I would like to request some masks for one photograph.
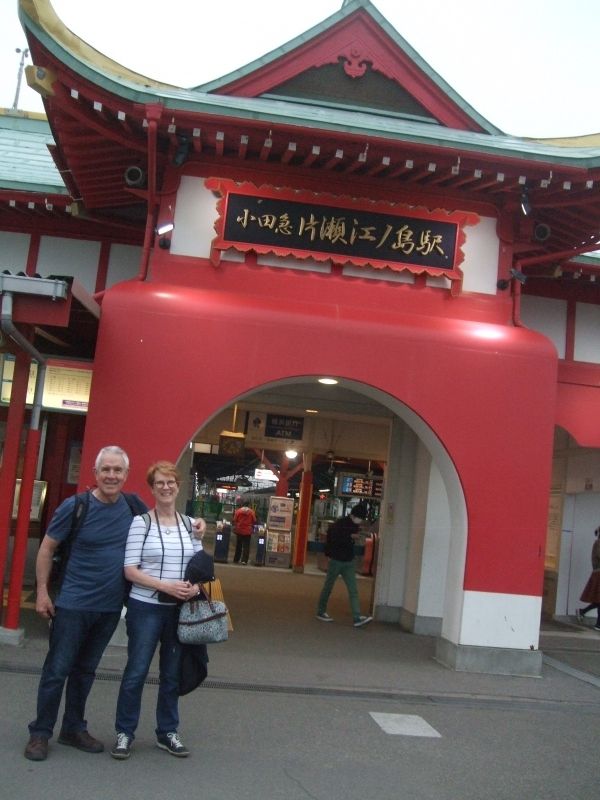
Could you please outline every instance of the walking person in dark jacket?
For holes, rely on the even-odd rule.
[[[367,508],[365,504],[360,503],[351,510],[349,515],[333,522],[328,528],[325,549],[325,555],[329,557],[328,569],[324,584],[319,598],[317,612],[317,619],[324,622],[333,622],[332,618],[326,611],[328,601],[337,577],[341,576],[346,585],[355,627],[360,627],[372,621],[372,617],[361,615],[354,560],[354,542],[358,535],[361,522],[367,518]]]
[[[594,629],[600,632],[600,526],[594,531],[595,539],[591,554],[592,572],[588,581],[581,595],[580,600],[588,604],[583,608],[576,611],[577,617],[581,620],[590,610],[596,610],[597,614],[597,620]]]

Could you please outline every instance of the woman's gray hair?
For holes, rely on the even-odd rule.
[[[125,469],[129,471],[129,458],[126,452],[119,446],[112,445],[110,446],[106,446],[101,449],[98,454],[95,461],[95,470],[99,469],[102,458],[106,455],[113,455],[120,456],[123,460],[125,465]]]

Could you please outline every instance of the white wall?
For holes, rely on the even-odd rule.
[[[95,292],[96,280],[98,268],[100,248],[100,242],[45,236],[41,238],[37,269],[38,273],[43,277],[50,275],[65,275],[75,277],[91,295]]]
[[[596,363],[600,363],[600,306],[588,303],[576,303],[574,359],[577,361]]]
[[[482,217],[477,225],[465,227],[466,240],[463,250],[465,258],[461,268],[463,272],[463,291],[496,295],[497,291],[499,251],[499,241],[496,231],[496,219]]]
[[[567,302],[562,300],[525,295],[521,295],[521,319],[525,326],[541,333],[551,340],[556,348],[559,358],[564,359],[565,355],[567,312]]]
[[[5,232],[0,232],[0,271],[7,269],[13,273],[24,271],[26,266],[30,239],[28,234]]]
[[[447,492],[437,465],[432,461],[430,467],[426,506],[427,510],[418,601],[418,615],[422,617],[430,617],[442,619],[444,615],[444,602],[446,578],[448,567],[450,540],[450,518]]]
[[[591,572],[591,551],[594,540],[594,531],[600,524],[600,492],[582,492],[582,493],[566,495],[564,504],[559,572],[555,613],[559,616],[574,615],[576,609],[582,606],[579,598]],[[594,613],[590,612],[589,618],[591,622],[596,620]]]
[[[142,248],[137,246],[118,244],[112,244],[110,250],[109,260],[106,283],[107,288],[121,281],[133,278],[137,275],[139,271]]]
[[[174,219],[175,228],[172,233],[170,250],[172,254],[205,258],[209,258],[211,242],[216,235],[214,224],[217,218],[217,197],[205,187],[203,179],[183,176],[178,191]]]

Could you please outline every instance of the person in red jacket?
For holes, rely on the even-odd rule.
[[[233,562],[238,563],[247,564],[249,559],[249,554],[251,538],[252,533],[257,520],[254,510],[243,501],[241,501],[241,505],[235,510],[233,521],[233,528],[236,535],[236,545]]]

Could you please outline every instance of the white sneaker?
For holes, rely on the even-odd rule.
[[[317,619],[324,622],[332,622],[334,621],[332,617],[325,612],[321,614],[317,614]]]
[[[373,616],[360,616],[359,619],[354,622],[354,627],[360,627],[365,625],[371,622],[373,618],[371,617]]]
[[[162,736],[157,736],[157,741],[156,743],[158,747],[165,750],[176,757],[187,757],[189,754],[189,750],[184,746],[176,732],[170,732]]]
[[[126,734],[121,732],[117,734],[116,742],[110,754],[113,758],[121,760],[129,758],[132,739]]]

